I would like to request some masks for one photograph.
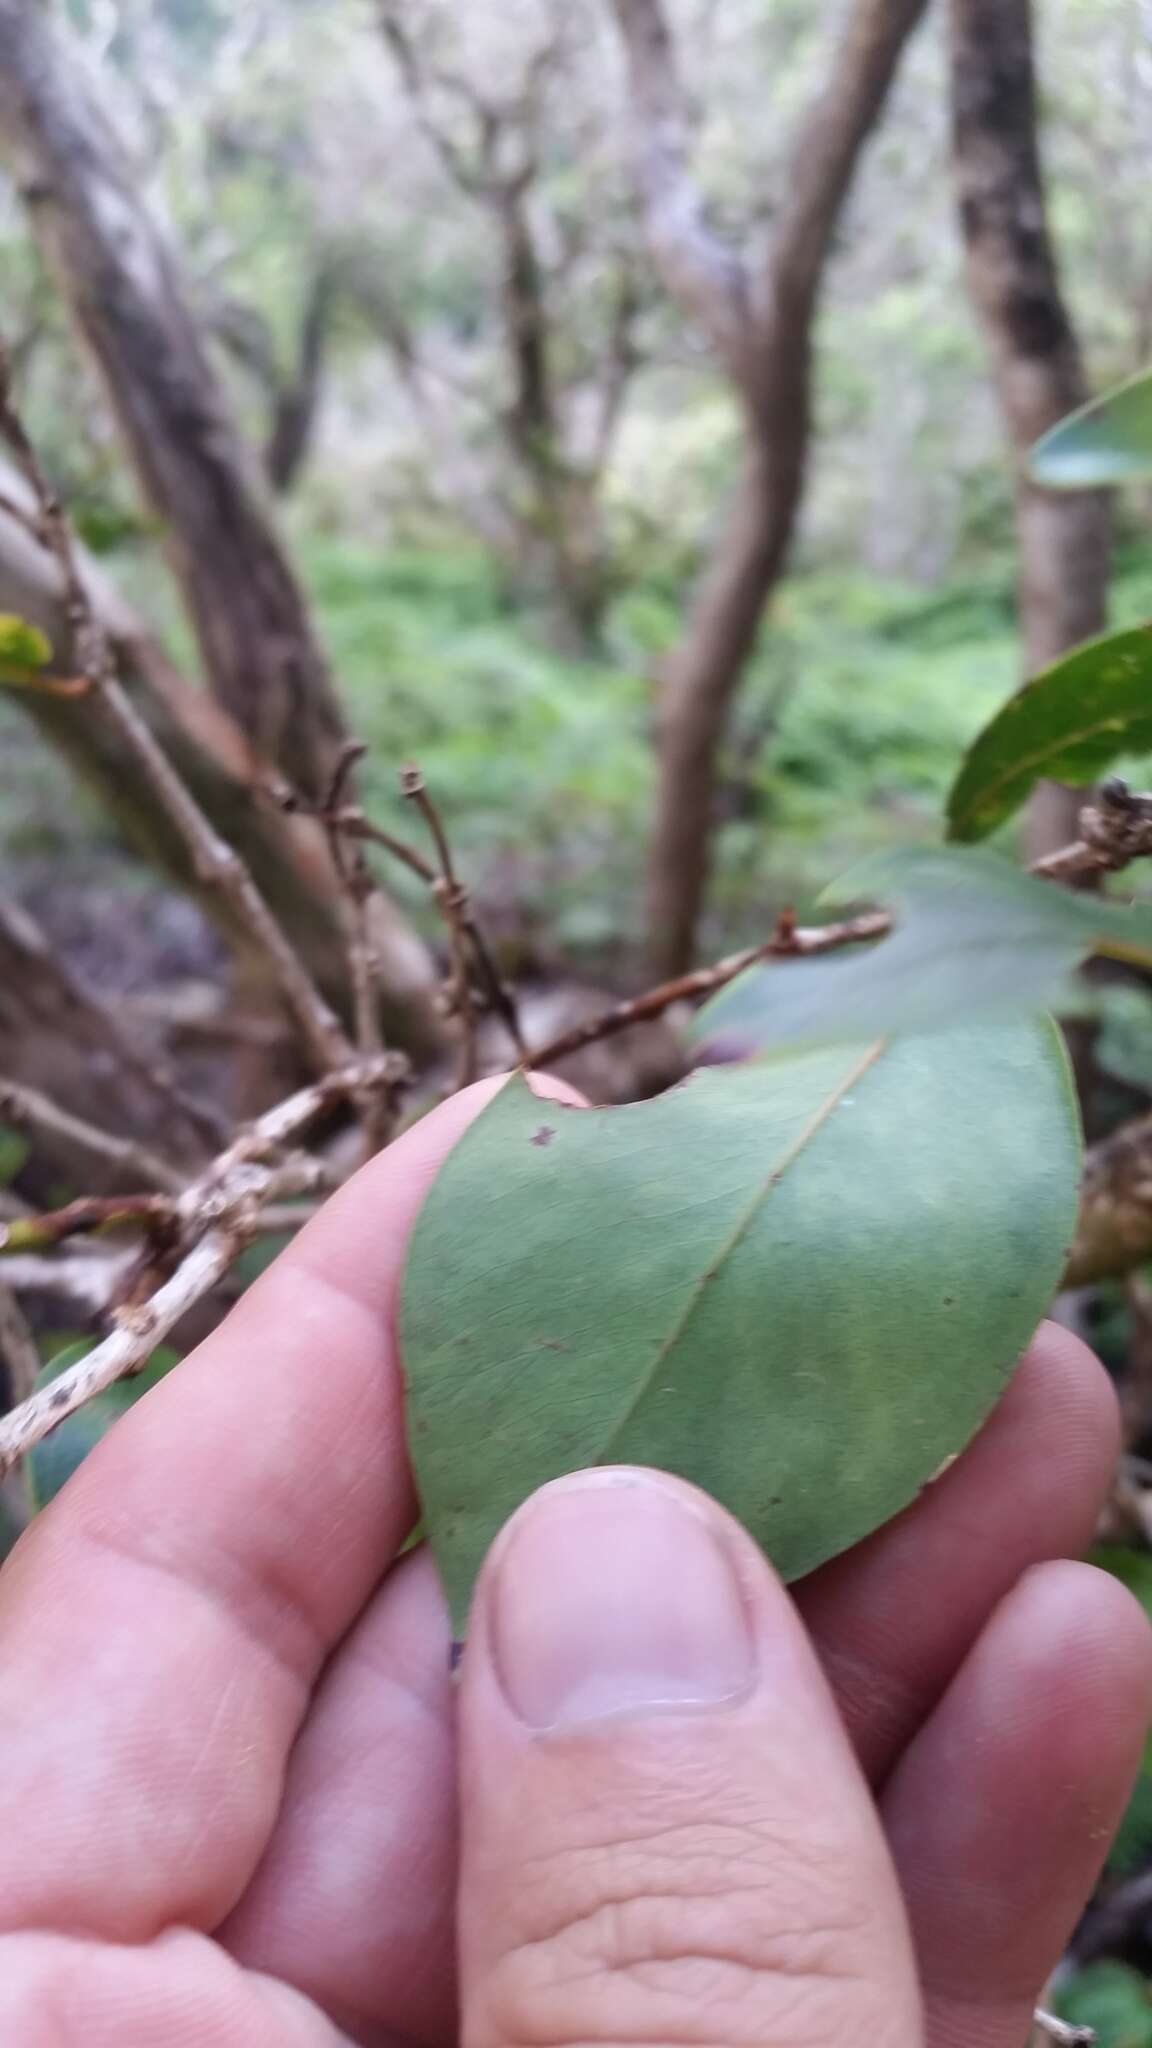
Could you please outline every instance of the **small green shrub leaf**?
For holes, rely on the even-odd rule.
[[[178,1363],[178,1354],[169,1347],[160,1346],[140,1373],[118,1381],[61,1423],[29,1452],[26,1465],[33,1506],[38,1510],[56,1495],[92,1448],[122,1416]],[[83,1338],[67,1345],[44,1366],[35,1383],[39,1391],[93,1349],[95,1339]]]
[[[742,1519],[789,1578],[807,1571],[894,1514],[961,1448],[991,1407],[1057,1283],[1076,1208],[1078,1129],[1063,1053],[1051,1025],[1035,1020],[704,1070],[657,1099],[614,1109],[573,1110],[536,1097],[521,1077],[509,1081],[452,1152],[421,1213],[408,1258],[400,1309],[411,1446],[425,1518],[459,1631],[477,1567],[506,1516],[542,1481],[587,1464],[641,1461],[679,1472],[708,1489]]]
[[[1152,371],[1144,371],[1068,416],[1043,436],[1033,449],[1028,467],[1035,481],[1052,489],[1071,489],[1122,484],[1152,477]]]
[[[990,721],[968,749],[948,799],[949,837],[968,842],[985,837],[1020,807],[1039,778],[1049,777],[1073,784],[1087,784],[1124,754],[1152,749],[1152,624],[1144,624],[1089,641],[1025,684]]]
[[[17,686],[35,685],[41,672],[51,658],[51,645],[42,631],[15,614],[0,612],[0,681]]]
[[[693,1045],[721,1056],[745,1057],[753,1052],[796,1043],[828,1043],[886,1034],[946,1030],[963,1018],[1042,1010],[1057,1001],[1073,969],[1095,951],[1152,965],[1152,909],[1062,889],[1024,873],[1002,858],[983,851],[938,848],[885,854],[858,866],[823,898],[826,903],[876,901],[892,909],[894,928],[888,937],[839,952],[805,959],[771,961],[749,969],[698,1011],[688,1032]]]

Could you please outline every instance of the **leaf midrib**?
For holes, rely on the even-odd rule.
[[[597,1461],[604,1462],[604,1454],[634,1418],[642,1402],[689,1325],[709,1283],[735,1251],[771,1193],[777,1188],[796,1159],[800,1157],[851,1089],[879,1059],[888,1044],[887,1037],[875,1041],[826,1096],[766,1175],[715,1255],[693,1281],[686,1303],[606,1436]]]

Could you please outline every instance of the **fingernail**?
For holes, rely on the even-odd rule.
[[[518,1512],[497,1554],[489,1589],[491,1642],[498,1676],[514,1713],[534,1729],[569,1728],[619,1714],[720,1704],[746,1692],[755,1671],[753,1640],[736,1562],[709,1517],[653,1474],[608,1471],[581,1475],[546,1489]]]

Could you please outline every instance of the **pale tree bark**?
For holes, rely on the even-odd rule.
[[[218,830],[237,849],[310,971],[338,1008],[351,1008],[335,876],[322,830],[308,818],[283,816],[273,804],[256,802],[251,785],[252,751],[244,735],[218,703],[186,683],[149,630],[89,560],[84,565],[87,588],[114,647],[125,686],[173,763]],[[24,690],[11,697],[108,810],[125,836],[180,887],[195,895],[243,959],[247,935],[231,922],[228,904],[194,872],[181,836],[156,794],[126,760],[122,743],[91,696],[60,697]],[[0,609],[25,617],[44,630],[53,648],[53,671],[66,676],[76,667],[72,633],[56,564],[15,513],[0,508]],[[382,1017],[393,1042],[421,1057],[439,1046],[445,1033],[434,1009],[435,975],[429,957],[402,919],[383,905],[378,943],[389,970]],[[21,506],[25,487],[12,469],[0,463],[0,498]]]
[[[949,0],[954,171],[971,297],[986,343],[1016,480],[1019,617],[1025,673],[1033,674],[1106,626],[1111,539],[1111,503],[1102,491],[1050,492],[1031,484],[1026,472],[1027,453],[1040,435],[1087,399],[1088,391],[1080,349],[1063,294],[1048,219],[1039,137],[1031,0]],[[1025,849],[1028,860],[1038,859],[1073,837],[1083,794],[1049,782],[1037,790],[1026,820]]]
[[[758,271],[712,230],[694,174],[688,102],[662,0],[611,0],[626,52],[638,179],[651,243],[669,291],[704,331],[732,382],[743,416],[746,454],[732,504],[692,602],[683,637],[661,671],[658,789],[648,877],[648,922],[653,965],[662,976],[678,973],[690,963],[708,880],[719,754],[736,691],[789,548],[802,498],[811,434],[812,333],[822,275],[862,147],[883,109],[904,46],[925,11],[926,0],[852,0],[826,83],[802,121],[784,177],[785,196],[765,263]]]
[[[34,229],[60,281],[72,314],[101,375],[148,504],[158,519],[214,691],[259,754],[310,796],[319,794],[346,734],[337,701],[302,593],[273,525],[255,463],[237,430],[168,242],[142,200],[138,184],[75,59],[43,8],[19,0],[0,0],[0,133],[29,207]]]

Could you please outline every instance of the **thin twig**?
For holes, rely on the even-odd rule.
[[[348,741],[341,749],[330,783],[317,814],[324,830],[341,892],[341,905],[353,998],[354,1034],[361,1059],[376,1060],[385,1051],[381,1026],[382,962],[373,934],[373,912],[379,908],[381,893],[364,852],[362,841],[346,833],[339,823],[352,770],[367,750],[361,741]],[[358,1100],[365,1158],[373,1156],[387,1144],[393,1129],[394,1094],[369,1085]]]
[[[239,855],[219,835],[169,761],[118,680],[112,647],[91,603],[79,567],[69,522],[11,401],[6,354],[0,348],[0,435],[6,440],[35,495],[40,511],[44,542],[59,565],[80,667],[134,760],[168,812],[188,849],[198,879],[218,889],[271,969],[285,1003],[319,1071],[348,1065],[355,1053],[335,1015],[278,924]]]
[[[0,1075],[0,1120],[59,1138],[88,1153],[104,1165],[112,1165],[138,1181],[177,1194],[185,1184],[178,1172],[158,1155],[137,1142],[117,1137],[59,1107],[38,1089]]]
[[[530,1053],[527,1062],[538,1069],[660,1014],[675,1004],[710,996],[753,965],[770,958],[806,957],[885,936],[891,929],[891,919],[886,912],[870,912],[832,926],[808,928],[797,927],[786,914],[779,919],[771,937],[760,945],[735,953],[708,968],[696,970],[654,987],[636,998],[621,1001],[604,1012],[577,1025]]]
[[[272,1108],[240,1133],[210,1168],[184,1191],[176,1205],[176,1224],[183,1234],[184,1248],[177,1267],[148,1300],[118,1309],[114,1331],[85,1358],[0,1420],[0,1475],[59,1422],[120,1377],[140,1369],[156,1346],[193,1304],[214,1287],[258,1229],[264,1203],[324,1184],[324,1162],[299,1155],[284,1162],[276,1157],[316,1117],[339,1100],[354,1099],[369,1084],[388,1091],[396,1085],[398,1064],[392,1055],[373,1062],[356,1062],[330,1073]]]
[[[57,1209],[14,1218],[0,1224],[0,1256],[46,1249],[79,1235],[95,1233],[122,1226],[135,1226],[154,1231],[173,1224],[177,1214],[176,1204],[172,1197],[152,1192],[122,1196],[81,1197]]]
[[[463,920],[466,895],[456,876],[450,847],[437,810],[427,792],[421,770],[411,765],[401,771],[400,783],[402,794],[419,812],[427,826],[438,856],[440,872],[433,884],[433,893],[445,919],[454,969],[447,993],[447,1009],[456,1019],[460,1034],[460,1050],[457,1077],[457,1088],[467,1087],[478,1073],[477,1021],[472,995],[468,945]]]
[[[462,983],[460,999],[467,1015],[467,992],[470,981],[469,960],[475,973],[478,990],[488,1007],[500,1018],[522,1063],[528,1056],[513,995],[501,977],[474,912],[469,893],[456,872],[446,830],[419,769],[410,765],[401,772],[401,793],[416,806],[427,825],[437,852],[442,874],[433,888],[452,933],[458,935],[459,973]]]
[[[1096,2031],[1090,2027],[1070,2024],[1041,2008],[1037,2008],[1033,2017],[1033,2031],[1047,2041],[1060,2044],[1060,2048],[1092,2048],[1097,2039]]]

